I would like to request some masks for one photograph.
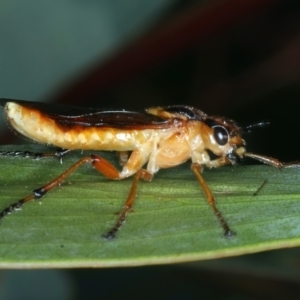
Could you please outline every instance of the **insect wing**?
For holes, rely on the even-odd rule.
[[[0,99],[0,105],[4,106],[9,102],[13,102],[30,109],[39,111],[42,114],[55,121],[59,125],[70,127],[77,125],[84,127],[97,127],[116,128],[139,129],[157,129],[170,127],[173,123],[171,119],[162,118],[145,112],[140,112],[121,110],[106,110],[94,108],[87,108],[79,107],[57,104],[9,99]]]

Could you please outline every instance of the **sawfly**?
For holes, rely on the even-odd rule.
[[[1,99],[0,103],[3,107],[8,121],[15,130],[24,136],[37,142],[57,147],[61,150],[51,153],[39,153],[11,151],[1,151],[1,156],[29,156],[37,159],[52,156],[60,159],[72,150],[84,150],[117,151],[122,170],[120,171],[108,161],[100,156],[92,154],[81,158],[60,175],[43,186],[34,190],[30,195],[10,205],[0,212],[0,219],[30,201],[41,198],[49,191],[63,182],[68,176],[85,163],[91,164],[96,170],[109,179],[118,180],[134,176],[128,196],[115,224],[103,237],[107,239],[113,239],[125,221],[127,213],[131,210],[135,200],[138,183],[140,179],[151,181],[155,173],[160,169],[175,167],[191,159],[191,168],[203,191],[207,200],[227,237],[233,236],[234,234],[216,204],[214,196],[202,175],[204,167],[215,168],[230,164],[235,165],[246,156],[277,168],[298,167],[298,163],[283,163],[274,158],[247,152],[242,135],[255,127],[265,126],[268,122],[263,122],[251,125],[244,128],[239,126],[232,120],[223,117],[209,116],[197,108],[181,105],[149,108],[142,112],[138,112],[122,110],[118,111],[113,110],[109,111],[92,108],[85,108],[9,99]]]

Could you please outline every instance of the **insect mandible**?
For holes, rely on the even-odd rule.
[[[10,205],[0,212],[0,219],[31,200],[39,199],[54,187],[59,185],[72,173],[83,164],[88,163],[107,178],[115,180],[120,180],[134,175],[134,178],[128,196],[115,224],[103,237],[110,239],[114,238],[124,222],[127,214],[131,210],[135,200],[138,183],[140,179],[151,181],[154,175],[159,169],[174,167],[183,163],[188,160],[192,161],[191,168],[204,192],[207,200],[224,231],[224,235],[229,237],[235,235],[216,205],[214,196],[202,175],[203,167],[215,168],[230,164],[234,165],[245,157],[249,157],[277,168],[298,167],[297,163],[283,163],[274,158],[247,152],[242,134],[252,128],[267,125],[263,122],[243,128],[239,126],[232,120],[221,117],[209,116],[200,110],[193,107],[181,105],[173,106],[147,108],[145,112],[119,111],[107,111],[91,108],[85,108],[9,99],[0,99],[0,103],[4,108],[7,119],[13,128],[24,136],[40,143],[55,146],[61,149],[53,153],[34,153],[14,151],[0,153],[5,156],[29,156],[35,158],[54,156],[60,159],[72,150],[93,150],[116,151],[123,170],[119,171],[112,164],[100,156],[96,155],[88,155],[81,158],[60,175],[45,185],[36,189],[28,196]],[[212,159],[210,153],[213,153],[216,158]]]

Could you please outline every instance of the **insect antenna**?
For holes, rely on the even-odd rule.
[[[245,133],[251,133],[253,128],[259,128],[266,127],[270,125],[270,121],[260,121],[262,122],[258,122],[247,126],[242,128],[242,132]]]
[[[242,127],[242,132],[245,133],[251,133],[253,128],[260,128],[269,126],[272,123],[269,121],[260,121],[262,122],[258,122],[247,126],[246,127]]]

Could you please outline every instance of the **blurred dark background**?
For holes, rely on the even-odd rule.
[[[271,120],[270,128],[256,130],[245,137],[250,151],[269,155],[286,161],[299,159],[299,143],[298,139],[300,82],[300,1],[262,0],[243,1],[239,0],[199,1],[194,0],[158,1],[54,1],[49,3],[32,0],[24,2],[20,0],[11,1],[5,0],[0,3],[0,79],[1,97],[62,103],[73,105],[113,108],[140,109],[155,105],[185,104],[194,106],[212,115],[222,115],[232,118],[243,126],[262,120]],[[16,290],[10,284],[26,280],[46,277],[44,282],[64,283],[69,299],[100,298],[115,299],[127,295],[141,296],[147,299],[193,299],[210,296],[220,299],[257,299],[269,297],[276,299],[284,295],[296,299],[299,289],[299,276],[298,249],[292,249],[186,265],[126,269],[57,271],[3,271],[0,283],[0,291],[10,299]],[[21,143],[12,132],[5,130],[7,126],[2,121],[1,130],[1,144]],[[34,299],[28,284],[28,299]]]

